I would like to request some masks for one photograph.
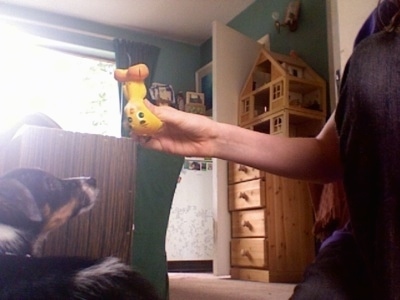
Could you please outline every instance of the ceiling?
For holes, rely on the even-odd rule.
[[[199,45],[211,37],[212,22],[216,20],[224,24],[226,24],[239,14],[256,0],[90,0],[86,1],[78,0],[0,0],[0,2],[14,4],[79,18],[109,25],[133,30],[195,45]]]

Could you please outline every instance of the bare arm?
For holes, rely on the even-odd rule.
[[[168,107],[156,107],[149,104],[149,108],[164,122],[163,128],[148,141],[144,143],[144,139],[139,139],[145,147],[170,153],[187,156],[209,156],[233,161],[260,169],[278,175],[305,180],[327,182],[340,178],[342,173],[339,157],[339,145],[333,115],[328,121],[318,136],[314,138],[291,138],[260,133],[232,125],[213,121],[206,117],[182,112]]]
[[[339,156],[339,143],[333,115],[332,115],[317,137],[313,138],[290,138],[282,136],[270,135],[235,127],[230,125],[220,124],[219,128],[219,137],[215,139],[215,145],[216,152],[213,156],[233,161],[258,168],[274,174],[292,178],[322,182],[327,182],[341,178],[342,174],[342,169]]]

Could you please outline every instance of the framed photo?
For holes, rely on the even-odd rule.
[[[176,106],[178,110],[184,111],[185,109],[185,103],[186,101],[182,92],[178,92],[178,93],[176,97]]]
[[[205,109],[205,105],[199,104],[195,104],[189,103],[185,105],[185,111],[191,113],[205,115],[206,113]]]
[[[204,105],[204,93],[188,92],[186,94],[186,104],[197,104]]]
[[[173,88],[171,85],[159,83],[152,83],[151,87],[149,89],[151,99],[159,105],[163,105],[174,106],[175,102],[175,96]]]

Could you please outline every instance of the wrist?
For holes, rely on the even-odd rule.
[[[214,131],[212,139],[213,153],[213,157],[224,159],[230,159],[229,155],[235,152],[235,146],[233,146],[235,142],[235,136],[236,136],[232,130],[235,126],[229,124],[217,122],[215,128],[214,126]]]

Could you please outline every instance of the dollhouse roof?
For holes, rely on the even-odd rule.
[[[293,77],[300,76],[301,72],[301,78],[307,81],[313,81],[314,83],[318,83],[325,86],[325,80],[321,77],[303,60],[299,57],[295,51],[291,51],[290,55],[286,55],[269,51],[262,47],[258,56],[242,90],[240,94],[242,96],[252,90],[251,86],[253,85],[253,77],[252,75],[256,72],[258,68],[270,68],[270,72],[273,79],[282,76]]]

